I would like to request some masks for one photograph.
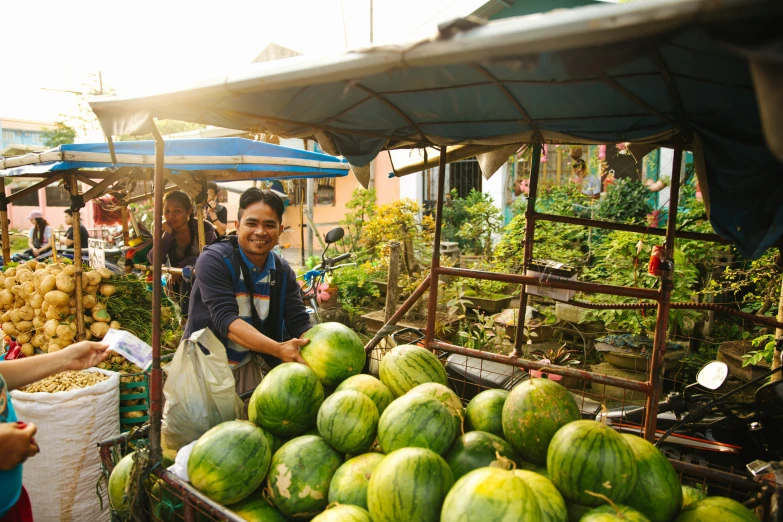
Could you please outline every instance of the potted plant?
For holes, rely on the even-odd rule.
[[[464,281],[464,287],[463,296],[466,301],[466,307],[472,309],[491,314],[499,313],[508,308],[512,301],[516,292],[509,291],[510,285],[506,283],[497,281],[472,279]],[[487,263],[481,263],[476,266],[477,269],[484,270],[495,270],[493,266]]]
[[[529,352],[531,357],[546,364],[556,366],[580,366],[582,361],[571,356],[583,353],[578,350],[567,349],[565,344],[560,347],[546,350],[533,350]],[[581,380],[571,377],[566,377],[537,370],[530,370],[529,372],[533,377],[546,378],[559,382],[568,388],[580,387],[584,384]]]
[[[490,259],[492,255],[492,238],[494,234],[498,234],[502,225],[502,212],[495,205],[491,197],[485,194],[477,195],[471,194],[473,201],[465,207],[466,220],[461,224],[457,236],[467,242],[467,253],[460,256],[460,267],[467,267],[472,263],[480,262],[486,259]]]

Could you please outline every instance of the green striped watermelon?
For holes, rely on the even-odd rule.
[[[275,506],[288,518],[311,518],[325,509],[328,504],[327,496],[330,482],[335,472],[343,462],[341,456],[319,436],[306,435],[294,439],[284,444],[272,458],[266,489]]]
[[[337,386],[336,391],[341,391],[350,390],[357,391],[366,395],[374,402],[380,416],[386,408],[395,398],[389,389],[380,380],[370,375],[364,374],[360,374],[348,378]]]
[[[511,471],[505,469],[485,467],[471,471],[456,481],[444,501],[440,519],[447,521],[472,522],[501,522],[515,520],[534,522],[543,521],[538,504],[533,491]]]
[[[681,509],[684,509],[690,505],[702,499],[707,497],[706,493],[699,489],[684,485],[681,487],[682,493],[682,497],[683,499]]]
[[[565,425],[555,434],[550,443],[547,458],[547,466],[551,481],[555,484],[566,500],[585,506],[596,506],[606,503],[602,499],[586,493],[590,492],[604,495],[614,502],[623,503],[635,486],[638,472],[632,449],[622,436],[611,428],[600,422],[589,420],[578,420]]]
[[[509,394],[507,390],[492,389],[486,390],[476,395],[469,403],[466,410],[466,431],[482,431],[490,433],[500,437],[505,437],[502,425],[502,412],[504,404]]]
[[[248,406],[248,415],[251,422],[281,437],[290,437],[299,435],[315,425],[318,411],[324,399],[324,391],[318,376],[308,366],[298,363],[284,363],[271,370],[264,378],[251,396]]]
[[[698,501],[683,509],[680,513],[673,521],[676,522],[758,522],[758,518],[748,509],[738,502],[729,498],[728,497],[708,497]]]
[[[439,359],[430,351],[414,345],[400,345],[392,349],[381,359],[379,367],[379,377],[383,384],[387,386],[396,397],[400,397],[419,384],[431,382],[447,385],[447,376],[444,368]]]
[[[579,520],[581,522],[651,522],[644,514],[629,506],[618,504],[614,506],[606,505],[591,509]]]
[[[514,387],[505,402],[502,412],[502,422],[504,437],[524,460],[539,465],[545,465],[547,461],[547,450],[550,440],[559,429],[568,423],[581,418],[580,410],[569,392],[561,385],[548,379],[532,378]]]
[[[359,453],[368,449],[376,438],[379,417],[376,406],[368,396],[356,391],[347,390],[334,393],[324,401],[318,412],[317,419],[318,432],[324,440],[341,453]]]
[[[678,475],[666,456],[652,444],[639,436],[628,434],[621,435],[632,449],[638,469],[638,475],[635,487],[624,503],[642,513],[653,522],[668,522],[675,516],[682,506],[682,490]]]
[[[267,474],[271,456],[271,452],[262,429],[247,421],[228,421],[214,427],[201,436],[193,447],[188,461],[187,470],[191,484],[213,500],[222,504],[232,504],[244,499],[260,486]]]
[[[314,522],[373,522],[368,512],[363,508],[351,505],[336,505],[328,508],[316,517],[311,520]]]
[[[336,502],[353,505],[368,509],[367,500],[367,492],[369,481],[374,470],[383,459],[384,455],[377,453],[367,453],[350,459],[340,466],[332,478],[329,489],[328,499],[330,503]]]
[[[459,434],[463,433],[464,408],[462,402],[455,392],[448,387],[438,383],[424,383],[413,388],[407,393],[412,394],[422,394],[431,396],[437,399],[447,407],[451,414],[454,420],[456,433]]]
[[[445,453],[454,441],[456,434],[455,426],[450,412],[440,401],[430,396],[419,394],[402,396],[391,403],[381,416],[378,425],[378,441],[383,452],[387,454],[404,447],[418,447],[430,449],[441,455]]]
[[[123,516],[127,514],[129,509],[129,502],[126,496],[126,490],[128,482],[133,466],[133,456],[135,452],[131,452],[122,458],[113,469],[108,482],[108,495],[111,508],[119,515]]]
[[[533,492],[538,504],[541,514],[542,521],[547,522],[568,522],[568,514],[565,501],[560,493],[552,482],[547,478],[535,472],[517,469],[513,473],[524,482]]]
[[[243,518],[249,522],[287,522],[285,516],[260,494],[257,493],[238,503],[228,506],[234,513]]]
[[[473,431],[464,434],[455,441],[444,458],[449,465],[456,480],[471,471],[480,468],[489,466],[509,469],[518,462],[518,456],[506,441],[490,433],[478,431]]]
[[[357,334],[345,325],[335,322],[328,322],[315,325],[302,336],[303,339],[310,339],[309,343],[300,349],[301,356],[317,375],[324,386],[335,387],[347,378],[358,374],[363,370],[366,359],[363,343]]]
[[[433,451],[422,448],[404,448],[388,454],[373,471],[368,488],[368,501],[369,511],[374,522],[437,522],[440,518],[442,503],[453,484],[452,473],[445,461]]]

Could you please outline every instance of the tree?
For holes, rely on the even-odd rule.
[[[43,132],[44,146],[51,148],[66,144],[70,144],[74,143],[76,136],[76,130],[59,120],[52,129],[48,129]]]

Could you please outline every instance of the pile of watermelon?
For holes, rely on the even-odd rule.
[[[677,473],[663,454],[641,437],[619,433],[601,422],[581,419],[579,409],[569,392],[554,381],[531,378],[510,391],[490,390],[478,394],[466,407],[449,387],[443,366],[435,355],[421,347],[406,345],[394,348],[381,360],[378,379],[360,373],[365,363],[363,345],[356,334],[340,324],[326,323],[310,330],[311,342],[302,354],[308,365],[285,363],[268,372],[249,402],[249,421],[223,422],[202,436],[194,446],[187,468],[192,485],[247,520],[293,520],[381,522],[406,521],[464,521],[597,522],[621,520],[647,522],[756,521],[754,514],[737,501],[721,497],[708,497],[700,490],[681,485]],[[122,498],[119,478],[110,493],[114,509],[128,509]],[[128,474],[128,465],[117,467],[115,473]]]

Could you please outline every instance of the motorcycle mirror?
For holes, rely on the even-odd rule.
[[[713,361],[704,366],[697,374],[696,379],[699,385],[710,390],[715,390],[721,387],[728,377],[728,367],[725,363],[718,361]]]
[[[334,243],[338,241],[343,238],[344,234],[344,228],[338,227],[331,230],[326,234],[325,241],[329,244]]]

